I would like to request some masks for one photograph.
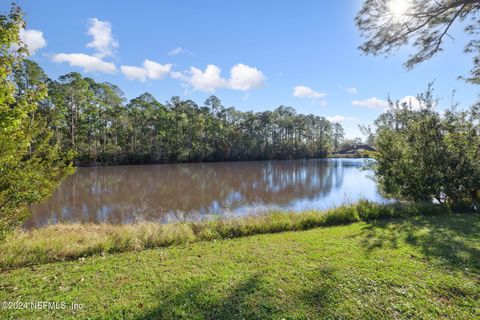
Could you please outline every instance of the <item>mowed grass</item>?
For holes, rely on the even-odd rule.
[[[426,216],[353,223],[349,225],[318,228],[310,230],[259,235],[234,239],[190,243],[164,248],[90,257],[76,261],[52,263],[0,272],[0,301],[45,301],[83,304],[82,310],[0,310],[0,319],[285,319],[478,319],[480,315],[480,216],[476,214],[450,214],[438,216]]]

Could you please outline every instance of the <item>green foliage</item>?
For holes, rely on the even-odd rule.
[[[340,144],[344,138],[345,134],[344,128],[338,123],[334,123],[333,128],[333,146],[334,150],[338,150]]]
[[[125,104],[123,94],[119,88],[109,83],[97,83],[92,79],[83,77],[77,73],[70,73],[60,77],[58,81],[49,81],[48,117],[51,121],[50,125],[54,130],[54,138],[64,149],[73,148],[77,154],[77,164],[159,163],[164,162],[212,161],[279,159],[306,158],[324,157],[342,142],[344,131],[340,124],[333,124],[323,117],[299,114],[291,107],[280,106],[276,110],[255,113],[238,111],[234,108],[225,108],[217,97],[212,96],[201,106],[190,100],[182,100],[178,97],[174,97],[165,104],[161,104],[150,93],[144,93]]]
[[[357,204],[347,205],[325,211],[283,212],[271,212],[266,214],[226,220],[222,219],[204,222],[173,223],[164,225],[155,223],[143,223],[128,225],[111,225],[107,224],[93,225],[54,225],[28,231],[17,231],[8,237],[4,244],[0,244],[0,250],[3,254],[0,258],[0,268],[9,268],[49,262],[70,260],[88,256],[168,246],[190,242],[243,237],[252,235],[309,229],[319,227],[349,224],[361,221],[369,221],[377,219],[400,218],[425,215],[443,215],[451,213],[458,209],[465,211],[459,206],[450,206],[428,203],[402,203],[380,204],[362,200]]]
[[[396,198],[423,202],[435,199],[439,202],[458,202],[464,199],[470,199],[475,207],[480,189],[480,128],[478,114],[478,106],[474,106],[470,110],[458,112],[453,109],[446,112],[444,118],[432,109],[436,103],[432,97],[432,90],[430,86],[426,93],[419,96],[419,106],[416,110],[410,105],[390,102],[391,108],[377,119],[375,123],[376,129],[375,146],[378,151],[373,154],[376,160],[373,166],[380,186],[385,195]]]
[[[26,207],[43,199],[51,193],[63,177],[72,171],[71,167],[66,164],[66,157],[57,147],[52,144],[52,134],[45,119],[37,109],[40,102],[46,99],[47,93],[43,71],[34,63],[23,59],[26,51],[19,38],[19,30],[24,27],[22,13],[18,7],[14,6],[8,16],[0,16],[0,145],[0,241],[6,233],[20,223],[26,214]]]

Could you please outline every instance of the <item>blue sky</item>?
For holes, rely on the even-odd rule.
[[[298,112],[316,114],[341,122],[350,138],[360,136],[358,124],[368,124],[380,114],[387,96],[397,99],[423,92],[429,82],[434,81],[436,93],[441,100],[437,108],[441,111],[450,105],[452,92],[456,90],[456,99],[464,108],[477,100],[478,88],[456,78],[467,74],[472,65],[470,57],[462,53],[466,38],[461,31],[461,26],[456,26],[452,33],[454,40],[447,39],[444,52],[427,62],[408,72],[401,66],[411,49],[406,47],[390,58],[363,56],[357,48],[362,41],[354,23],[354,17],[361,4],[361,0],[323,1],[258,1],[182,0],[160,1],[101,1],[19,0],[19,4],[26,14],[28,40],[38,48],[32,58],[40,64],[52,79],[71,71],[78,71],[98,81],[107,81],[118,85],[129,99],[147,91],[163,102],[176,95],[193,100],[200,104],[211,94],[217,95],[226,106],[234,106],[243,111],[273,109],[280,105],[293,106]],[[0,6],[2,13],[9,11],[9,4],[5,1]]]

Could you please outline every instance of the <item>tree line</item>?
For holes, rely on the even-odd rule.
[[[61,150],[72,150],[75,154],[77,164],[108,164],[248,160],[311,158],[324,157],[339,145],[345,133],[340,123],[335,124],[320,116],[299,114],[291,107],[281,106],[272,111],[254,112],[243,112],[232,107],[226,108],[217,97],[211,96],[201,106],[191,100],[183,100],[178,97],[173,97],[163,105],[149,93],[145,93],[127,102],[120,88],[110,83],[99,83],[92,79],[75,72],[60,76],[58,80],[51,80],[35,62],[25,59],[13,70],[18,95],[33,87],[45,84],[49,94],[40,101],[38,111],[46,122],[53,135],[52,143],[60,146]]]

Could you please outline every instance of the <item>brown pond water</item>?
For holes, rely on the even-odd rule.
[[[260,213],[273,208],[289,210],[316,209],[325,209],[364,198],[376,201],[383,201],[377,191],[376,184],[368,177],[370,173],[361,169],[366,159],[321,159],[315,160],[270,161],[149,165],[78,168],[76,173],[64,181],[52,196],[43,203],[32,207],[32,215],[23,225],[28,229],[48,224],[77,222],[86,223],[131,223],[139,221],[153,221],[163,223],[178,221],[207,219],[216,216],[235,216]]]

